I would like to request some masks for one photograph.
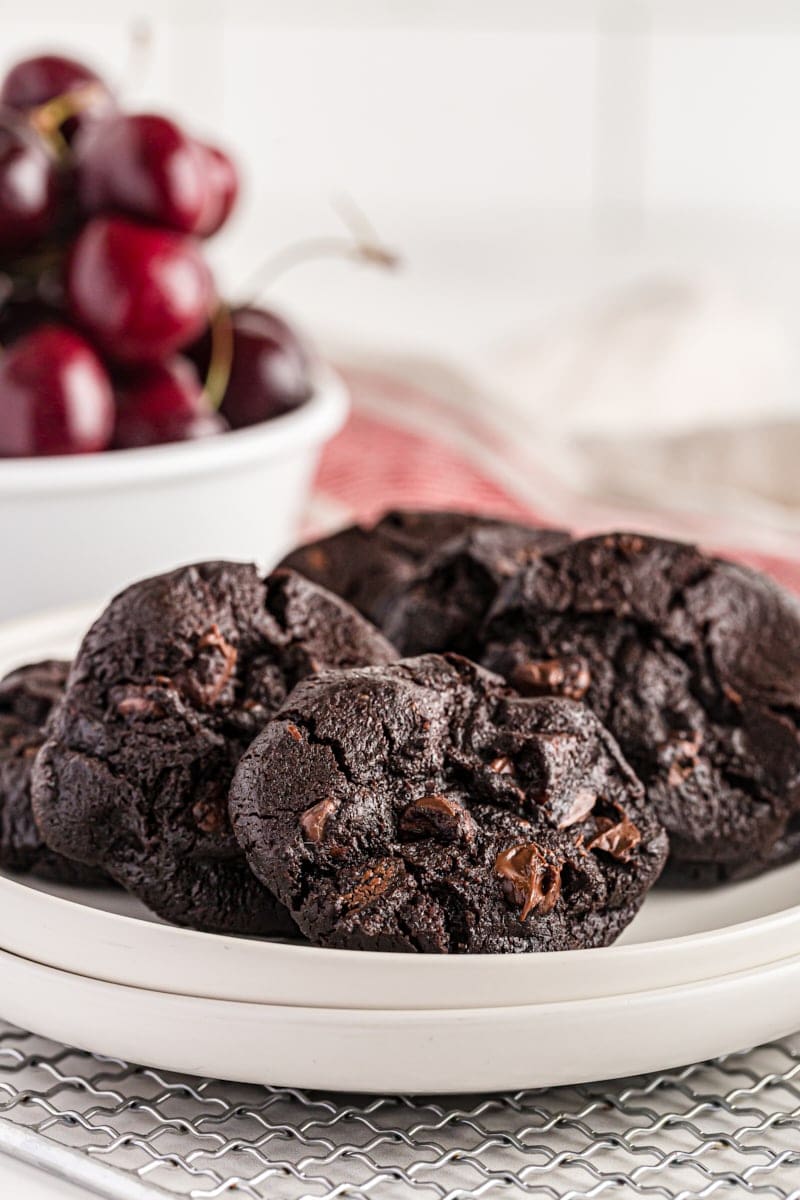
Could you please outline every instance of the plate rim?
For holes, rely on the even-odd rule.
[[[11,922],[16,901],[39,906],[37,910],[58,924],[80,930],[81,924],[107,934],[110,941],[124,941],[127,930],[133,943],[163,952],[191,945],[196,958],[207,952],[214,960],[223,960],[227,951],[253,957],[249,970],[291,969],[292,962],[305,972],[314,961],[325,968],[320,977],[329,983],[337,971],[346,979],[342,996],[348,996],[346,977],[350,972],[362,980],[354,986],[363,989],[363,974],[371,969],[378,978],[390,963],[389,979],[408,972],[433,993],[435,979],[450,986],[467,975],[483,982],[502,966],[503,977],[534,991],[537,984],[557,984],[559,970],[576,977],[582,968],[597,987],[601,963],[609,976],[615,965],[629,973],[640,963],[643,973],[639,993],[648,989],[653,973],[658,974],[661,959],[673,964],[682,981],[716,978],[718,973],[705,969],[701,960],[705,949],[721,953],[727,944],[741,956],[728,971],[739,969],[749,948],[748,964],[759,967],[780,961],[795,950],[769,948],[768,938],[797,935],[796,946],[800,946],[800,902],[760,916],[698,932],[683,933],[630,944],[551,952],[546,954],[402,955],[387,951],[355,951],[213,933],[149,921],[135,915],[118,913],[32,886],[24,877],[0,873],[0,897],[5,892],[11,902],[1,908],[10,915],[0,918],[0,945],[8,952],[21,954],[22,942]],[[32,646],[41,641],[70,640],[96,616],[97,606],[79,605],[0,623],[0,659],[34,655]],[[77,973],[123,986],[150,986],[149,967],[142,974],[134,947],[127,951],[132,964],[102,973],[94,961],[87,971],[85,960]],[[76,970],[76,952],[71,948],[68,966],[60,946],[56,958],[42,953],[41,944],[34,960],[58,970]],[[169,980],[165,989],[172,994],[190,994],[235,1002],[236,984],[212,995],[206,983],[201,991],[188,993]],[[699,961],[689,972],[679,966],[682,953]],[[613,983],[600,989],[602,995],[626,994]],[[241,1002],[286,1003],[265,996]],[[370,1010],[390,1011],[387,1002],[375,1002]],[[351,999],[343,998],[337,1007],[357,1007]],[[439,1004],[421,1003],[419,1011],[430,1011]],[[530,1003],[527,993],[516,1002],[520,1007]],[[139,970],[139,982],[132,981],[131,972]],[[211,967],[207,975],[225,976]],[[389,990],[384,979],[376,984]],[[465,989],[465,1008],[470,997]]]
[[[494,1002],[491,1007],[529,1007],[538,986],[548,994],[547,1002],[564,1003],[644,993],[666,985],[653,983],[653,976],[669,972],[675,987],[710,981],[744,970],[766,969],[800,953],[800,935],[793,948],[771,948],[766,934],[800,934],[800,906],[709,931],[631,944],[530,955],[485,954],[441,956],[325,948],[286,941],[231,936],[158,923],[63,898],[0,873],[0,896],[7,895],[13,901],[0,910],[15,916],[0,917],[0,949],[43,966],[111,984],[227,1002],[274,1004],[302,1008],[362,1008],[366,988],[370,1001],[364,1011],[390,1011],[400,976],[424,1001],[414,1005],[415,1011],[453,1009],[474,1011],[481,1006],[465,983],[498,991],[512,987],[521,994],[513,1003]],[[50,945],[48,954],[32,951],[30,934],[9,937],[8,927],[17,928],[21,903],[41,916],[37,938]],[[707,950],[726,945],[751,951],[721,969],[707,966]],[[436,998],[436,985],[464,997],[462,1004],[446,1004]],[[224,979],[224,985],[181,981],[171,971],[185,972],[192,979]],[[151,967],[159,956],[180,966],[166,970]],[[687,945],[692,953],[688,971],[681,956]],[[316,990],[328,999],[312,1004],[309,998]],[[314,985],[303,979],[317,967]],[[576,979],[588,994],[575,995]],[[85,945],[93,946],[91,958],[83,958]],[[191,944],[192,961],[180,951]],[[631,977],[639,980],[637,985],[624,984]],[[377,997],[369,992],[369,983],[377,989]],[[230,961],[239,953],[246,961]],[[72,937],[65,937],[64,921]]]
[[[512,963],[526,964],[534,960],[564,961],[567,955],[572,962],[579,956],[608,956],[611,950],[615,956],[633,957],[636,952],[661,953],[667,948],[708,941],[734,940],[747,933],[783,924],[800,923],[800,903],[772,913],[704,931],[682,934],[636,943],[534,953],[513,954],[480,952],[465,954],[408,954],[391,951],[356,950],[315,946],[306,941],[295,942],[287,938],[260,938],[201,930],[166,922],[152,921],[130,914],[122,914],[84,904],[80,900],[63,897],[25,883],[23,878],[15,878],[0,869],[0,891],[7,886],[21,889],[57,906],[68,906],[79,911],[96,914],[98,919],[133,924],[142,930],[158,931],[157,936],[185,937],[191,940],[211,940],[219,945],[231,942],[266,948],[280,946],[299,955],[317,957],[323,955],[330,960],[349,961],[356,955],[360,961],[397,961],[435,963],[485,962],[489,964]]]

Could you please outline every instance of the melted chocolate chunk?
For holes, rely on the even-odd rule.
[[[500,852],[495,859],[495,871],[509,886],[508,890],[515,904],[520,906],[519,920],[524,923],[533,910],[545,915],[554,908],[561,894],[561,863],[550,863],[535,842],[515,846]]]
[[[397,885],[402,882],[402,871],[398,863],[391,859],[384,859],[372,863],[361,871],[353,887],[338,897],[337,906],[345,914],[356,913],[380,900]]]
[[[415,801],[406,809],[400,820],[400,830],[406,836],[433,837],[443,842],[453,842],[463,837],[469,840],[475,836],[475,825],[467,810],[457,800],[440,795],[426,795]]]
[[[615,822],[608,818],[598,818],[597,823],[598,832],[586,846],[587,851],[600,850],[607,852],[620,861],[625,862],[629,861],[632,853],[641,842],[641,833],[635,824],[629,820],[626,814],[622,813],[619,821]]]
[[[324,835],[325,827],[330,816],[336,811],[337,805],[335,800],[331,797],[325,797],[302,814],[300,821],[304,835],[310,841],[316,843],[320,842]]]
[[[591,683],[591,674],[586,660],[577,655],[568,658],[539,661],[524,661],[515,667],[511,676],[511,684],[523,695],[560,695],[573,700],[583,699]]]
[[[564,829],[583,822],[593,811],[598,799],[596,795],[589,791],[579,792],[575,794],[573,801],[560,815],[558,822],[558,828]]]
[[[190,692],[197,703],[206,707],[212,707],[224,697],[229,683],[234,675],[238,654],[237,649],[224,638],[217,624],[213,622],[209,629],[200,636],[197,643],[197,653],[189,671],[182,675],[183,685]]]

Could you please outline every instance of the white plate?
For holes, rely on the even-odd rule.
[[[415,956],[319,949],[303,944],[219,936],[172,927],[153,919],[140,904],[120,891],[91,892],[0,876],[0,948],[53,967],[113,983],[213,999],[318,1008],[389,1009],[440,1009],[502,1007],[630,994],[699,981],[775,963],[800,953],[800,907],[785,908],[800,892],[800,864],[757,880],[713,893],[654,892],[622,941],[609,948],[534,955]]]
[[[501,1008],[403,1012],[273,1006],[187,997],[105,983],[45,967],[0,951],[0,1009],[7,1018],[55,1039],[100,1053],[166,1069],[252,1082],[353,1091],[406,1092],[463,1092],[559,1085],[667,1069],[787,1034],[797,1025],[800,984],[800,956],[771,967],[731,975],[716,981],[602,999]]]
[[[779,962],[800,954],[800,863],[743,884],[703,892],[656,890],[620,941],[610,948],[541,955],[436,957],[347,952],[200,933],[165,925],[124,892],[80,890],[0,875],[0,948],[64,971],[122,985],[212,999],[315,1008],[392,1009],[459,1009],[574,1001],[649,991],[706,980]],[[25,660],[53,655],[71,655],[93,614],[82,609],[4,625],[0,630],[0,673]]]

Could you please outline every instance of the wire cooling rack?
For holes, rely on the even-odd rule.
[[[365,1197],[369,1200],[463,1200],[468,1197],[551,1197],[560,1200],[604,1195],[678,1198],[764,1196],[800,1200],[800,1034],[752,1051],[669,1072],[592,1085],[481,1096],[437,1097],[370,1097],[242,1085],[163,1072],[73,1050],[0,1023],[0,1148],[111,1198],[179,1197],[266,1200]]]

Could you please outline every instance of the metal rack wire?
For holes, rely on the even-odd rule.
[[[670,1200],[751,1195],[800,1200],[800,1034],[753,1051],[664,1073],[578,1087],[459,1097],[368,1097],[245,1085],[177,1075],[77,1051],[0,1023],[0,1148],[116,1200],[171,1197],[291,1200],[367,1197],[371,1200],[462,1200],[467,1197],[545,1197],[561,1200],[602,1195],[664,1197]]]

